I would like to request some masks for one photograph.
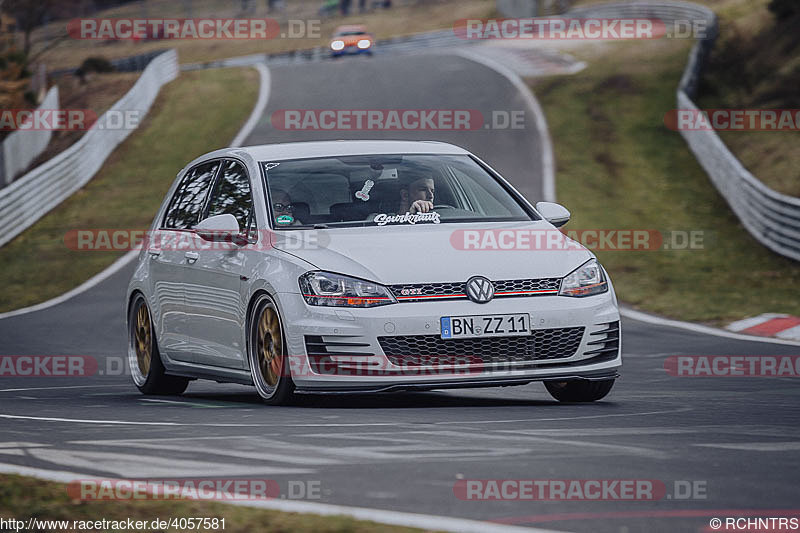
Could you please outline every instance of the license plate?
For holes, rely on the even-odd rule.
[[[483,315],[440,317],[441,339],[468,338],[502,336],[520,336],[530,334],[530,316],[526,313],[520,314]]]

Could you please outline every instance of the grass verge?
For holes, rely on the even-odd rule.
[[[679,134],[664,127],[663,115],[676,106],[675,91],[687,58],[690,43],[662,40],[631,43],[609,43],[570,52],[590,63],[587,69],[573,76],[538,80],[531,83],[546,113],[552,135],[557,163],[557,188],[559,200],[573,212],[573,221],[564,229],[653,229],[661,231],[704,231],[703,249],[691,250],[625,251],[596,251],[599,258],[610,272],[621,300],[644,310],[684,320],[698,321],[716,325],[765,312],[783,312],[800,315],[800,265],[770,252],[749,236],[714,188]]]
[[[143,229],[148,228],[154,214],[178,171],[189,161],[205,152],[228,145],[252,109],[258,91],[258,76],[254,69],[218,69],[181,73],[178,79],[165,86],[140,127],[113,152],[97,175],[84,187],[0,250],[0,269],[3,273],[3,289],[0,293],[0,312],[31,305],[59,295],[75,287],[113,263],[123,252],[71,251],[64,243],[65,232],[74,229]]]
[[[86,530],[71,527],[73,521],[124,521],[128,519],[151,522],[155,519],[167,520],[173,518],[225,518],[225,533],[274,532],[320,532],[324,533],[345,532],[381,532],[390,533],[411,532],[420,530],[357,520],[343,516],[320,516],[311,514],[289,513],[222,504],[214,502],[185,500],[177,501],[108,501],[84,502],[71,500],[67,494],[66,485],[17,475],[0,475],[0,516],[25,521],[30,517],[46,520],[69,521],[70,527],[51,530],[71,532]],[[172,528],[164,529],[146,527],[137,531],[150,532],[180,531]]]

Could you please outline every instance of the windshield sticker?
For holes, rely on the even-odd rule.
[[[269,162],[271,163],[266,163],[264,166],[265,170],[269,171],[270,170],[280,165],[280,163],[278,162]]]
[[[280,225],[289,225],[293,223],[294,221],[293,217],[289,215],[281,215],[277,217],[276,218],[276,223]]]
[[[374,187],[374,181],[368,179],[365,182],[363,188],[359,191],[355,192],[355,197],[365,202],[369,200],[369,191]]]
[[[407,212],[404,214],[395,215],[383,214],[376,214],[373,221],[379,226],[383,226],[392,223],[402,223],[415,224],[418,222],[432,222],[436,224],[440,224],[440,218],[439,213],[435,212],[423,213],[413,213]]]

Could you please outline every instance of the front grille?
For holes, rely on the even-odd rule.
[[[406,302],[414,301],[437,300],[466,299],[465,286],[466,282],[443,282],[441,283],[406,284],[389,285],[389,288],[398,300]],[[557,294],[560,287],[560,278],[544,278],[540,279],[529,279],[492,281],[495,289],[495,297],[535,296],[540,295]]]
[[[448,282],[446,283],[437,283],[417,284],[391,285],[390,289],[397,299],[406,301],[410,300],[432,298],[440,299],[447,298],[465,298],[465,282]]]
[[[503,293],[530,292],[545,291],[558,291],[560,286],[560,278],[545,278],[543,279],[504,280],[493,282],[497,296]]]
[[[585,327],[574,327],[570,328],[539,329],[526,336],[490,337],[463,339],[441,339],[440,335],[378,336],[378,341],[387,357],[393,364],[401,366],[432,366],[446,364],[527,362],[568,358],[576,354],[583,336]]]

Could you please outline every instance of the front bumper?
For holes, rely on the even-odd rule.
[[[619,329],[619,312],[611,291],[604,294],[585,298],[553,296],[497,298],[486,304],[461,301],[408,302],[366,309],[316,307],[307,305],[300,294],[280,293],[279,299],[283,317],[292,378],[300,392],[368,392],[490,386],[519,385],[535,381],[578,379],[602,380],[616,378],[621,364],[621,333]],[[379,339],[396,338],[424,338],[435,344],[453,342],[439,340],[441,316],[529,313],[534,336],[546,338],[549,332],[583,329],[574,339],[566,353],[554,353],[551,345],[547,360],[536,356],[543,355],[542,342],[538,343],[532,357],[519,357],[506,350],[510,357],[499,356],[494,343],[490,352],[451,353],[433,359],[419,358],[416,353],[407,354],[411,359],[399,359],[393,351],[388,358]]]

